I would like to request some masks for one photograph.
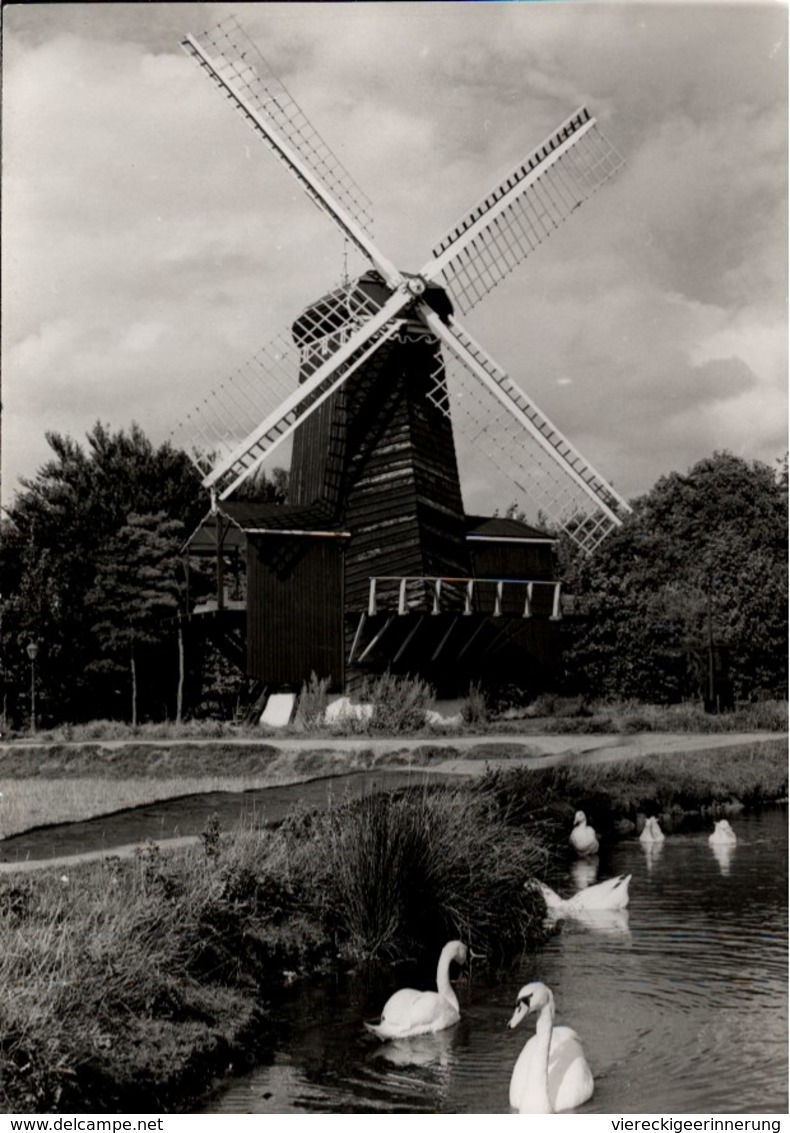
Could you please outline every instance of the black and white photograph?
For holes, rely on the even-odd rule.
[[[0,1116],[82,1115],[84,1131],[109,1114],[132,1118],[123,1128],[176,1132],[185,1116],[215,1126],[243,1115],[597,1115],[596,1129],[627,1130],[635,1114],[677,1121],[665,1127],[779,1132],[788,1104],[788,11],[785,0],[393,0],[210,3],[85,1],[2,4],[2,402],[0,425]]]

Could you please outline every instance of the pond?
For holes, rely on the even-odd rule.
[[[507,1113],[509,1077],[521,1047],[534,1030],[534,1016],[513,1031],[506,1029],[519,987],[533,979],[543,979],[555,992],[558,1024],[569,1024],[579,1033],[595,1078],[595,1094],[580,1112],[619,1113],[787,1113],[787,813],[779,808],[731,820],[739,840],[731,853],[713,852],[703,831],[673,834],[651,855],[635,840],[620,842],[598,861],[597,881],[619,873],[632,873],[630,909],[593,926],[568,920],[537,954],[526,956],[509,971],[492,972],[476,961],[467,980],[457,986],[463,1019],[456,1027],[435,1036],[384,1044],[364,1030],[362,1020],[376,1017],[389,994],[400,986],[430,986],[432,972],[418,969],[365,971],[328,983],[294,986],[277,1008],[279,1035],[271,1064],[223,1085],[204,1112],[213,1113]],[[576,862],[555,884],[565,897],[596,878]]]

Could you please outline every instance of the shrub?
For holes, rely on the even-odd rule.
[[[372,713],[366,725],[371,732],[382,732],[393,734],[416,731],[424,727],[426,722],[426,713],[435,701],[435,689],[420,677],[399,676],[386,672],[378,678],[364,681],[359,699],[372,706]]]

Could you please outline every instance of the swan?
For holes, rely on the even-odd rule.
[[[550,989],[542,982],[531,982],[518,992],[516,1009],[508,1024],[509,1029],[514,1029],[527,1014],[538,1013],[536,1032],[526,1043],[515,1065],[511,1079],[509,1098],[511,1107],[521,1113],[554,1113],[576,1108],[589,1099],[594,1092],[594,1080],[577,1034],[570,1028],[564,1026],[554,1027],[554,998]]]
[[[737,841],[736,835],[729,823],[727,819],[722,819],[714,823],[714,830],[710,835],[708,840],[710,845],[734,845]]]
[[[569,898],[563,899],[545,883],[537,881],[537,885],[543,896],[548,910],[553,914],[561,914],[572,915],[576,912],[625,909],[629,902],[629,887],[632,875],[621,875],[588,887],[578,892]]]
[[[457,997],[450,984],[449,973],[451,961],[464,964],[467,958],[467,946],[457,939],[445,945],[440,956],[437,972],[438,991],[419,991],[408,988],[397,991],[387,1000],[378,1023],[365,1023],[366,1028],[383,1039],[405,1038],[438,1032],[455,1024],[460,1019],[460,1011]]]
[[[643,829],[639,837],[640,842],[645,843],[663,843],[665,839],[665,835],[660,826],[659,821],[652,816],[647,818]]]
[[[570,836],[570,843],[579,855],[583,857],[598,853],[599,844],[596,834],[593,828],[587,825],[586,817],[583,811],[577,811],[574,817],[573,829]]]

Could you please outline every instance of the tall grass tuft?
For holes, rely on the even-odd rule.
[[[330,678],[319,678],[313,670],[308,681],[303,682],[297,702],[294,720],[294,725],[297,730],[306,731],[313,731],[323,725],[327,706]]]
[[[369,796],[315,817],[306,836],[292,851],[292,863],[301,887],[313,893],[328,930],[333,932],[341,949],[354,957],[406,956],[414,949],[435,949],[453,937],[462,938],[492,957],[513,953],[540,938],[543,906],[523,885],[545,862],[545,853],[538,839],[506,821],[484,797],[461,787],[453,789],[420,788]]]

